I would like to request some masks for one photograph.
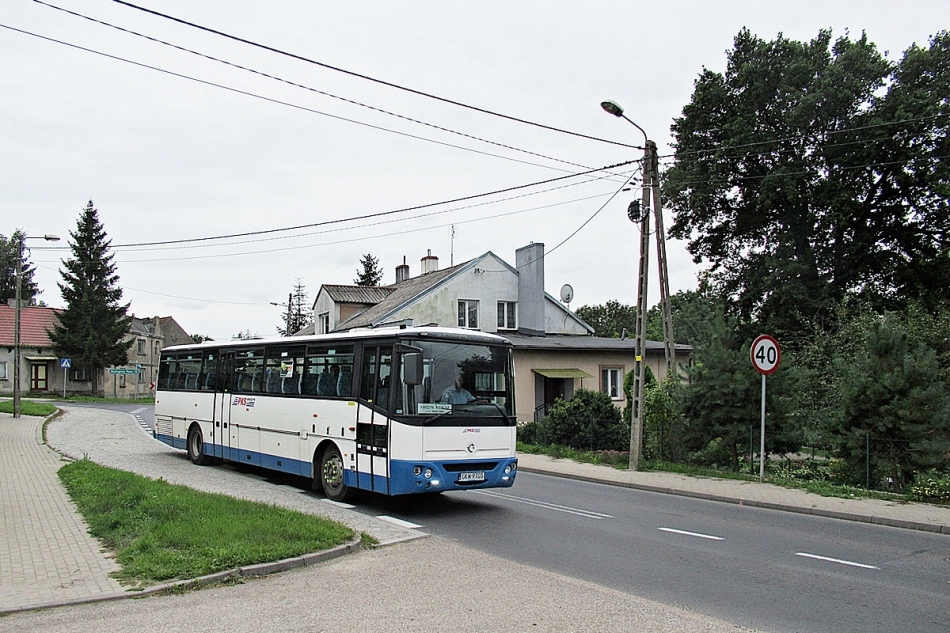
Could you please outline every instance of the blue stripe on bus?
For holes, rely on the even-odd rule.
[[[385,494],[388,488],[390,495],[415,494],[448,491],[512,486],[517,474],[517,458],[500,459],[495,469],[485,471],[485,481],[463,485],[457,484],[458,472],[447,472],[442,465],[449,463],[456,465],[469,463],[483,464],[484,460],[442,462],[397,460],[390,460],[391,478],[376,474],[371,476],[368,472],[344,471],[344,484],[355,489],[373,490]],[[231,449],[231,461],[244,463],[308,478],[312,476],[310,462],[251,451]],[[186,440],[160,434],[156,438],[173,447],[186,450]],[[204,453],[214,457],[215,445],[204,443]],[[515,465],[515,469],[506,475],[504,471],[508,465]],[[432,470],[432,476],[428,479],[423,474],[427,468]],[[418,465],[423,473],[415,475],[413,471]]]

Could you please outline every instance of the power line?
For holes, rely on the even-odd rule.
[[[310,64],[423,97],[481,113],[547,130],[628,148],[643,149],[641,147],[570,131],[504,114],[428,93],[331,65],[266,45],[242,38],[179,18],[121,0],[113,0],[113,2],[165,19],[232,40]]]
[[[420,214],[403,218],[384,220],[377,222],[300,234],[279,236],[209,245],[203,244],[184,246],[132,248],[122,245],[112,246],[113,250],[129,248],[121,252],[135,252],[181,250],[212,247],[216,246],[223,247],[280,240],[293,239],[323,234],[368,228],[392,223],[418,219],[515,200],[585,184],[605,179],[603,176],[578,183],[571,183],[541,190],[509,197]],[[528,210],[534,210],[594,198],[604,194],[596,195],[538,207]],[[485,217],[487,219],[519,214],[525,211],[517,211]],[[42,250],[64,250],[69,247],[31,247]],[[465,220],[456,220],[455,224],[463,224],[469,222]],[[635,171],[630,178],[636,175]]]
[[[784,142],[803,140],[809,138],[804,134],[794,136],[753,142],[729,146],[718,146],[714,148],[695,150],[664,155],[657,157],[662,159],[675,158],[697,154],[718,152],[735,149],[740,149]],[[858,126],[836,130],[829,130],[823,132],[828,135],[841,134],[877,128],[941,118],[950,116],[950,112],[941,114],[910,118],[893,121]],[[873,139],[864,139],[839,143],[819,144],[815,143],[814,147],[824,148],[841,146],[849,144],[885,140],[886,136]],[[732,159],[736,157],[723,156],[723,158]],[[743,156],[757,154],[748,154]]]
[[[518,163],[564,172],[568,170],[492,153],[458,145],[384,127],[329,113],[255,93],[239,89],[136,61],[21,29],[4,24],[0,24],[2,28],[94,54],[179,78],[280,105],[377,130],[394,134],[451,148]]]
[[[404,115],[321,90],[201,52],[126,28],[74,11],[39,0],[33,0],[39,4],[84,19],[88,21],[132,35],[218,63],[301,89],[409,122],[505,149],[588,170],[589,166],[549,156],[480,137]]]

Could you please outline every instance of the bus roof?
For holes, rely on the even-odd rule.
[[[217,349],[247,347],[258,347],[263,345],[323,343],[378,339],[383,338],[425,338],[430,337],[434,339],[460,341],[490,345],[511,345],[510,341],[504,337],[489,333],[455,328],[420,326],[399,327],[358,330],[336,333],[299,336],[280,336],[234,339],[227,341],[206,341],[198,343],[171,346],[163,348],[162,352],[209,349]]]

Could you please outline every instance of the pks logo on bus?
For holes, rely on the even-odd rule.
[[[481,428],[466,428],[463,430],[463,434],[468,433],[480,433]]]
[[[252,397],[235,396],[232,401],[231,406],[243,406],[249,408],[253,408],[255,404],[256,399]]]

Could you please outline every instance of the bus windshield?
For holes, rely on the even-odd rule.
[[[440,420],[439,424],[452,423],[450,419],[465,418],[493,418],[493,424],[514,424],[513,384],[511,373],[510,351],[507,347],[451,342],[413,341],[408,348],[404,347],[400,365],[400,375],[405,377],[414,373],[412,368],[407,371],[406,364],[412,362],[421,353],[422,373],[416,384],[408,384],[400,379],[401,392],[396,399],[394,413],[398,416],[418,416],[414,423],[424,423],[428,420]]]

